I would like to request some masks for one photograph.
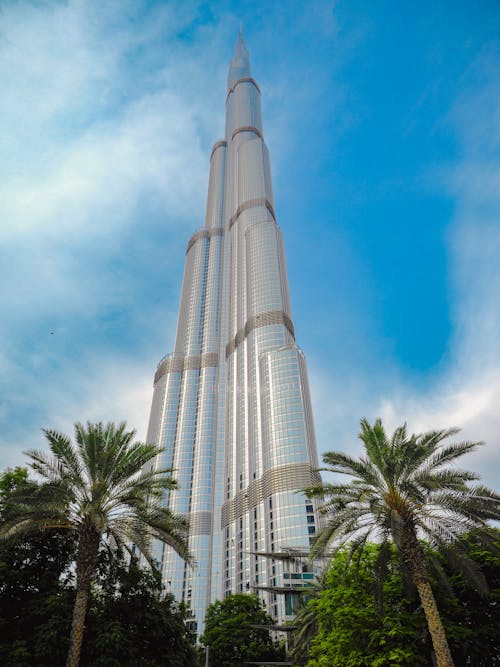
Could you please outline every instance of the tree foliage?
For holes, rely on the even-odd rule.
[[[160,505],[164,489],[174,489],[175,485],[167,470],[155,468],[151,461],[162,451],[155,446],[133,442],[134,431],[127,431],[124,423],[118,426],[87,423],[87,427],[77,424],[75,428],[76,446],[65,435],[52,431],[45,431],[52,453],[32,451],[28,453],[31,459],[31,467],[45,479],[45,483],[38,484],[26,479],[26,471],[19,469],[5,473],[0,486],[2,551],[6,554],[7,567],[13,567],[27,579],[22,582],[29,592],[40,592],[40,585],[33,581],[31,590],[24,564],[48,562],[58,540],[70,549],[76,566],[76,586],[72,595],[73,611],[67,665],[76,666],[79,661],[86,614],[101,549],[118,551],[129,550],[129,544],[134,543],[151,563],[150,542],[152,538],[162,539],[187,560],[186,521]],[[44,598],[44,604],[51,604],[52,613],[43,616],[55,619],[62,599],[68,599],[54,583],[54,578],[61,577],[65,552],[63,548],[54,558],[53,576],[40,572],[41,581],[49,577],[55,597]],[[17,657],[12,664],[22,664],[24,653],[39,650],[19,644]],[[59,627],[43,633],[45,644],[60,631]],[[4,585],[6,593],[11,585],[19,591],[9,574]],[[63,624],[72,615],[64,611]]]
[[[349,561],[349,555],[347,551],[338,552],[327,575],[327,588],[308,604],[317,621],[318,631],[311,645],[309,667],[364,667],[368,665],[375,667],[394,666],[422,667],[429,664],[426,627],[423,615],[415,613],[419,603],[407,596],[396,555],[391,550],[383,580],[378,580],[375,574],[379,558],[380,547],[372,545],[364,550],[357,562]]]
[[[344,549],[336,554],[326,575],[326,585],[307,606],[309,624],[315,622],[317,629],[308,651],[310,658],[307,667],[383,665],[409,665],[433,667],[432,648],[416,590],[401,568],[397,552],[392,548],[381,558],[382,545],[369,544],[356,559],[350,559],[348,550]],[[500,639],[497,631],[500,626],[500,555],[484,548],[472,533],[462,538],[472,560],[481,567],[489,590],[487,598],[480,594],[469,579],[452,568],[446,558],[435,552],[428,554],[428,558],[439,565],[431,578],[456,667],[492,667],[500,665]],[[493,542],[500,546],[500,532],[492,531]],[[300,622],[296,635],[301,639]],[[379,571],[383,561],[384,572]]]
[[[262,603],[257,595],[234,594],[221,601],[217,601],[208,607],[205,619],[205,631],[201,639],[202,644],[209,648],[209,661],[210,667],[240,667],[246,662],[279,660],[283,659],[283,649],[273,642],[267,629],[259,626],[270,626],[274,623],[271,617],[266,613]]]
[[[48,533],[35,533],[21,539],[0,542],[0,663],[6,667],[30,667],[35,664],[41,667],[64,664],[71,621],[71,612],[74,596],[70,566],[74,556],[75,541],[66,531],[55,530]],[[4,522],[16,511],[12,498],[29,487],[36,487],[35,483],[28,479],[27,469],[18,468],[4,472],[0,477],[0,522]]]
[[[493,548],[485,548],[482,542],[473,533],[463,536],[462,541],[469,554],[470,558],[481,571],[489,590],[486,596],[479,592],[469,577],[451,566],[447,559],[436,554],[447,577],[444,581],[436,575],[434,585],[439,606],[442,610],[443,617],[456,667],[465,667],[469,665],[476,667],[500,667],[500,601],[500,531],[491,530]]]
[[[451,557],[462,572],[467,571],[479,588],[486,589],[484,577],[468,556],[467,550],[460,537],[471,530],[484,545],[491,546],[487,521],[500,519],[500,497],[491,490],[474,482],[479,478],[475,473],[459,469],[454,465],[458,458],[472,451],[482,443],[468,442],[444,443],[448,437],[457,433],[456,429],[433,431],[418,435],[408,435],[406,425],[400,426],[389,438],[379,418],[373,425],[362,419],[360,436],[365,452],[363,457],[355,459],[341,452],[328,452],[322,457],[330,472],[348,475],[353,479],[347,483],[321,484],[305,490],[308,496],[322,497],[324,503],[321,510],[328,520],[312,547],[313,554],[324,553],[328,545],[335,550],[349,543],[350,557],[363,550],[369,541],[388,543],[392,542],[396,547],[417,588],[432,639],[439,667],[451,667],[453,663],[446,635],[429,580],[425,553],[419,538],[424,537],[431,546]]]
[[[122,560],[103,552],[98,567],[98,577],[93,589],[87,625],[87,635],[83,650],[81,664],[90,667],[121,667],[125,665],[137,667],[159,667],[165,665],[167,660],[169,667],[192,667],[195,663],[194,638],[186,628],[184,607],[175,605],[173,596],[163,594],[159,573],[141,570],[134,558],[128,565]]]
[[[0,543],[0,665],[7,667],[62,667],[65,663],[69,642],[71,616],[75,595],[73,564],[76,544],[70,532],[61,530],[29,534],[20,539]],[[170,667],[191,667],[195,662],[193,640],[186,628],[184,608],[175,605],[172,596],[164,596],[158,573],[141,570],[134,559],[129,564],[118,554],[102,550],[99,555],[86,623],[86,637],[80,664],[84,667],[161,667],[167,655]],[[33,484],[24,473],[14,479],[11,470],[0,477],[1,516],[10,509],[9,494],[23,484]]]
[[[318,631],[318,620],[316,610],[311,601],[319,597],[321,593],[328,589],[328,571],[324,570],[320,577],[313,581],[307,596],[301,596],[301,604],[293,620],[290,624],[294,628],[293,633],[290,638],[289,651],[290,657],[295,663],[302,664],[307,661],[310,651],[311,643]]]

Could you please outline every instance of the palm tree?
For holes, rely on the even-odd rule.
[[[44,430],[51,452],[31,451],[25,452],[31,460],[30,466],[46,480],[42,485],[24,487],[17,499],[16,513],[0,528],[0,534],[3,538],[46,529],[67,529],[76,535],[76,593],[66,667],[78,667],[90,590],[95,572],[100,545],[104,544],[109,549],[125,549],[131,553],[133,544],[153,567],[150,545],[153,537],[171,546],[185,560],[190,561],[187,543],[187,521],[182,517],[174,514],[160,504],[165,489],[175,489],[175,482],[169,474],[171,470],[154,468],[151,461],[163,451],[157,446],[133,441],[136,431],[127,431],[125,422],[118,425],[87,422],[86,426],[75,424],[75,446],[65,434],[50,430]]]
[[[500,497],[484,486],[469,484],[480,478],[471,472],[447,466],[484,443],[466,441],[444,445],[443,440],[459,432],[455,429],[433,431],[418,435],[408,435],[406,425],[400,426],[389,439],[379,418],[372,426],[363,418],[360,436],[366,454],[358,460],[340,452],[325,453],[323,460],[330,472],[350,475],[354,479],[349,483],[328,483],[305,489],[306,495],[323,498],[322,512],[327,518],[324,525],[312,547],[312,555],[322,554],[329,544],[335,551],[349,542],[351,556],[364,547],[368,541],[383,542],[391,541],[396,545],[416,587],[425,613],[439,667],[451,667],[453,663],[444,630],[427,574],[425,553],[419,538],[424,538],[432,547],[450,552],[452,546],[461,563],[468,564],[459,537],[468,531],[474,531],[488,543],[488,519],[500,520]]]
[[[310,603],[321,595],[328,587],[327,580],[328,570],[325,570],[320,577],[312,581],[312,585],[306,596],[301,596],[301,605],[296,614],[291,624],[294,628],[292,638],[292,647],[290,651],[290,656],[295,664],[306,664],[308,657],[312,640],[316,635],[318,631],[318,620],[316,611]]]

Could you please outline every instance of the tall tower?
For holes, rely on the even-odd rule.
[[[175,349],[159,363],[154,380],[154,392],[147,439],[165,448],[157,465],[172,467],[180,489],[166,494],[165,501],[174,512],[186,514],[190,522],[190,547],[198,565],[192,569],[167,548],[157,544],[155,556],[161,563],[164,580],[178,600],[188,603],[194,629],[201,633],[207,604],[233,593],[258,591],[279,623],[291,615],[289,600],[273,589],[289,585],[290,574],[283,571],[283,560],[262,556],[289,547],[307,548],[316,530],[316,508],[298,491],[319,481],[317,456],[305,359],[295,342],[282,237],[274,212],[269,156],[263,135],[259,86],[251,75],[248,51],[240,30],[230,66],[227,85],[225,139],[215,143],[210,158],[210,172],[205,227],[195,232],[188,242]]]

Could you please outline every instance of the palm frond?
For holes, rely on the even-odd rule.
[[[49,429],[41,429],[49,443],[50,448],[54,456],[64,467],[67,473],[71,475],[74,484],[78,484],[84,487],[84,472],[79,458],[69,438],[65,435],[59,432]]]
[[[90,483],[94,483],[96,468],[98,464],[97,458],[98,444],[102,439],[102,423],[95,424],[87,423],[87,429],[80,422],[75,423],[75,439],[79,449],[80,456],[85,468]]]
[[[151,552],[152,536],[150,530],[134,517],[126,516],[122,516],[112,522],[108,528],[109,532],[113,537],[117,543],[125,545],[132,544],[138,549],[153,570],[156,566]]]
[[[67,476],[68,470],[65,462],[61,460],[56,456],[37,450],[29,450],[24,452],[31,460],[28,465],[41,476],[51,482],[59,480]]]
[[[450,490],[445,490],[437,492],[432,495],[432,504],[440,507],[458,516],[460,515],[476,521],[478,525],[482,525],[489,520],[500,520],[500,497],[495,493],[486,487],[482,486],[477,486],[469,488],[467,492]]]
[[[443,465],[454,461],[458,458],[473,451],[478,447],[484,445],[484,443],[480,441],[477,442],[467,441],[454,443],[445,447],[443,447],[432,456],[427,462],[424,469],[431,471]],[[450,429],[450,432],[458,432],[455,430]]]
[[[134,475],[143,470],[147,463],[155,459],[161,453],[162,449],[154,445],[141,443],[137,443],[129,448],[126,455],[118,462],[119,464],[112,472],[109,477],[110,481],[115,485],[119,484]],[[152,478],[160,475],[156,470],[151,473]]]
[[[107,495],[108,500],[103,500],[104,504],[110,511],[122,505],[132,505],[139,501],[145,501],[149,499],[153,501],[162,499],[165,490],[171,490],[177,488],[177,483],[169,476],[160,473],[162,471],[153,471],[152,470],[139,472],[135,477],[125,479],[116,486],[112,488],[112,492]]]
[[[442,429],[432,430],[415,436],[418,445],[424,446],[427,450],[427,456],[429,457],[440,445],[442,441],[459,433],[460,429],[456,427],[452,427],[447,429]]]
[[[374,464],[384,478],[387,478],[388,471],[387,466],[388,459],[387,454],[390,447],[387,438],[381,419],[376,420],[372,427],[364,417],[361,421],[361,432],[358,437],[363,441],[370,462]]]
[[[416,484],[427,491],[431,491],[445,489],[467,492],[469,491],[468,483],[480,479],[480,476],[470,471],[454,469],[443,469],[436,471],[431,471],[427,470],[417,473],[412,479],[412,483]]]
[[[323,462],[329,467],[325,469],[332,473],[346,474],[378,487],[381,483],[381,478],[376,468],[371,461],[363,459],[355,459],[341,452],[328,452],[323,455]]]
[[[404,550],[408,548],[408,535],[412,535],[413,544],[418,544],[417,537],[424,537],[430,545],[440,550],[455,549],[464,533],[479,530],[487,536],[487,521],[500,519],[500,497],[482,485],[471,485],[480,478],[473,472],[448,466],[483,443],[468,441],[444,444],[445,440],[459,432],[456,428],[436,430],[416,435],[409,435],[405,424],[397,428],[391,437],[387,437],[380,418],[372,424],[362,419],[360,437],[365,447],[365,456],[357,459],[341,452],[331,452],[324,455],[325,469],[333,473],[350,475],[352,479],[348,484],[332,483],[318,484],[307,489],[307,496],[321,498],[320,513],[326,519],[311,548],[312,557],[347,546],[349,558],[360,552],[369,540],[390,538],[397,547]],[[453,552],[467,568],[468,561],[459,549]]]
[[[426,554],[428,570],[441,584],[449,596],[453,595],[453,588],[452,583],[441,562],[441,554],[435,551],[427,550]]]

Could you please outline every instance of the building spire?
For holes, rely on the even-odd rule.
[[[231,60],[228,76],[228,88],[230,88],[238,79],[251,76],[249,55],[243,35],[242,23],[240,23],[239,33],[235,43],[233,56]]]

